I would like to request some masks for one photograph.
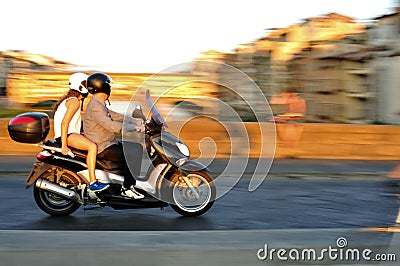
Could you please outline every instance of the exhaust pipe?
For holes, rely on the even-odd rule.
[[[53,193],[71,200],[73,200],[77,201],[78,199],[78,194],[75,192],[66,188],[62,187],[57,184],[55,184],[44,179],[38,179],[35,184],[36,187]]]

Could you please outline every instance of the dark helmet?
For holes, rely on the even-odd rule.
[[[87,88],[89,92],[89,93],[94,94],[100,92],[104,93],[110,96],[111,92],[111,85],[113,81],[109,75],[102,73],[94,73],[87,78]]]

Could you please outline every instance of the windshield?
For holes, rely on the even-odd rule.
[[[165,122],[163,118],[156,107],[151,99],[150,95],[150,91],[148,90],[146,90],[146,102],[150,110],[150,112],[154,121],[159,125],[162,126],[166,126]]]

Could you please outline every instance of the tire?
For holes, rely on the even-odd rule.
[[[194,194],[187,184],[183,181],[182,176],[175,176],[171,181],[169,188],[169,194],[170,204],[174,211],[175,211],[181,215],[188,217],[194,217],[199,216],[207,212],[213,205],[215,200],[216,194],[216,188],[212,178],[206,171],[199,171],[195,172],[191,172],[186,176],[195,188],[200,197],[201,198],[197,199]]]
[[[34,198],[36,203],[40,209],[49,214],[53,216],[67,216],[75,212],[81,205],[81,204],[75,201],[64,198],[58,195],[48,191],[39,188],[34,185]],[[79,184],[78,183],[77,179],[72,175],[64,171],[60,178],[60,182],[63,186],[68,187],[72,187]],[[53,172],[43,172],[39,178],[43,179],[52,180]]]

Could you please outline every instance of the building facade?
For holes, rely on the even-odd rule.
[[[51,71],[68,69],[74,66],[73,65],[44,55],[34,54],[22,51],[0,51],[0,96],[6,96],[7,92],[7,80],[9,75],[14,71]]]
[[[375,19],[375,23],[368,29],[368,45],[373,53],[374,57],[371,61],[371,67],[372,71],[370,78],[371,87],[376,96],[374,117],[376,121],[387,124],[400,124],[400,13],[398,8],[396,12],[379,17]]]
[[[229,54],[219,53],[215,51],[206,53],[198,60],[221,62],[232,66],[246,73],[257,85],[269,101],[275,95],[290,90],[295,90],[309,102],[305,121],[340,122],[362,119],[360,112],[352,113],[347,106],[354,106],[354,102],[363,101],[354,96],[347,96],[354,90],[358,92],[363,91],[359,88],[355,90],[352,84],[364,81],[354,81],[364,78],[359,75],[347,75],[347,69],[357,62],[357,56],[347,56],[346,63],[341,63],[340,54],[344,52],[349,53],[358,51],[362,45],[357,46],[341,41],[349,36],[356,36],[365,32],[366,26],[356,22],[351,18],[334,13],[306,19],[303,23],[292,25],[287,28],[269,29],[264,37],[250,43],[238,45],[233,53]],[[209,69],[208,74],[216,77],[220,80],[232,79],[228,73],[220,72],[216,69]],[[238,110],[244,106],[235,98],[229,96],[224,99]],[[252,97],[253,91],[244,89],[244,93],[248,99],[252,99],[252,105],[258,106],[260,99]],[[339,67],[344,69],[341,71],[335,71]],[[199,71],[195,66],[194,71]],[[346,81],[340,81],[344,77]],[[346,45],[346,50],[342,49]],[[197,63],[198,68],[201,63]]]

